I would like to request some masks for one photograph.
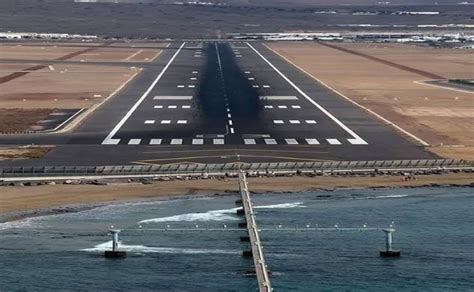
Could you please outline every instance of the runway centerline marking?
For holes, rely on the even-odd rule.
[[[338,119],[322,106],[311,98],[292,81],[277,68],[266,58],[256,49],[248,42],[246,42],[247,47],[248,46],[259,56],[273,69],[289,84],[301,94],[305,98],[316,107],[332,120],[350,135],[354,138],[352,139],[347,139],[350,143],[358,145],[364,145],[368,144],[367,142]]]
[[[220,54],[220,52],[217,43],[214,43],[215,48],[218,62],[220,78],[221,78],[223,92],[225,100],[226,112],[227,110],[228,126],[227,124],[226,127],[227,135],[229,132],[234,135],[235,131],[235,128],[234,130],[231,112],[229,105],[228,95],[227,94],[224,76]],[[216,140],[214,140],[214,144],[216,144]],[[230,129],[228,125],[232,126]]]

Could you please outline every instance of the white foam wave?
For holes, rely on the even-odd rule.
[[[182,222],[203,221],[224,221],[237,220],[239,219],[231,214],[236,212],[237,207],[232,209],[218,210],[209,211],[205,213],[191,213],[165,217],[148,219],[140,221],[139,223],[152,223],[169,222],[184,221]]]
[[[373,197],[375,198],[401,198],[409,196],[407,195],[382,195],[378,196]]]
[[[226,250],[214,249],[198,249],[182,248],[160,247],[153,247],[141,245],[129,245],[123,244],[119,241],[119,250],[134,253],[156,253],[179,254],[238,254],[239,251]],[[91,248],[81,249],[81,251],[92,252],[103,252],[111,249],[112,245],[112,241],[108,241],[97,245]]]
[[[152,223],[175,222],[182,222],[205,221],[225,221],[238,220],[237,216],[235,216],[236,210],[239,208],[233,208],[229,209],[217,210],[213,210],[203,213],[190,213],[177,215],[166,217],[148,219],[137,222],[139,223]],[[304,207],[302,202],[297,202],[293,203],[285,203],[272,205],[256,206],[253,208],[258,209],[268,209],[291,208]]]
[[[293,203],[286,203],[271,205],[258,206],[254,206],[254,209],[278,209],[295,208],[302,208],[307,207],[303,205],[303,202],[295,202]]]
[[[2,223],[0,223],[0,230],[14,229],[21,228],[25,228],[30,227],[32,226],[32,222],[31,218],[27,218],[27,219]]]

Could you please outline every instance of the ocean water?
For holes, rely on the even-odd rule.
[[[37,217],[16,222],[0,224],[0,291],[256,291],[256,279],[243,274],[252,267],[252,260],[239,256],[247,244],[238,240],[243,231],[202,231],[168,232],[148,230],[161,227],[182,228],[236,226],[240,219],[235,214],[235,196],[188,198],[112,205],[75,213]],[[261,227],[303,227],[307,224],[323,227],[361,227],[364,223],[371,227],[385,227],[394,222],[396,230],[394,234],[394,248],[403,251],[400,259],[385,259],[378,256],[378,251],[384,248],[384,234],[380,231],[360,232],[262,231],[261,238],[267,263],[272,273],[271,280],[275,291],[474,291],[474,196],[472,188],[417,188],[410,189],[344,190],[329,192],[312,192],[252,195],[257,214],[257,221]],[[120,235],[121,249],[128,251],[128,257],[123,259],[106,259],[101,255],[111,244],[107,229],[109,225],[126,229]]]

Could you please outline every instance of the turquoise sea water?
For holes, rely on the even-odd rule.
[[[385,227],[395,221],[394,247],[403,251],[400,259],[382,259],[377,254],[384,246],[384,235],[381,231],[365,232],[316,232],[262,231],[261,237],[267,263],[272,273],[271,279],[275,291],[444,291],[449,290],[474,291],[474,196],[472,188],[418,188],[411,189],[345,190],[330,192],[316,192],[252,195],[257,213],[257,221],[261,227],[272,227],[280,224],[285,227],[310,225],[324,227],[359,227],[365,224],[375,227]],[[252,267],[252,260],[239,256],[247,244],[239,242],[240,231],[167,232],[135,230],[139,224],[146,229],[166,226],[192,228],[197,224],[201,227],[235,227],[240,220],[234,212],[236,196],[193,198],[113,205],[75,213],[39,217],[0,225],[0,291],[256,291],[256,279],[242,275]],[[102,257],[103,251],[111,246],[107,228],[111,224],[118,228],[133,228],[120,233],[121,248],[128,251],[128,258],[110,261]]]

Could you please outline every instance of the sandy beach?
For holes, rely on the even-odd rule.
[[[105,185],[68,185],[64,184],[31,186],[9,186],[0,188],[0,222],[15,220],[27,217],[66,212],[74,212],[106,204],[138,200],[165,199],[182,196],[222,195],[237,192],[238,188],[237,178],[228,178],[226,179],[187,180],[159,181],[148,184],[136,183],[112,182]],[[342,177],[326,176],[310,177],[304,176],[248,178],[249,188],[254,193],[315,191],[319,190],[332,190],[346,188],[352,189],[369,188],[396,188],[426,186],[449,186],[454,185],[465,186],[474,184],[474,173],[449,173],[449,174],[417,176],[415,180],[406,181],[400,176],[352,177]]]

